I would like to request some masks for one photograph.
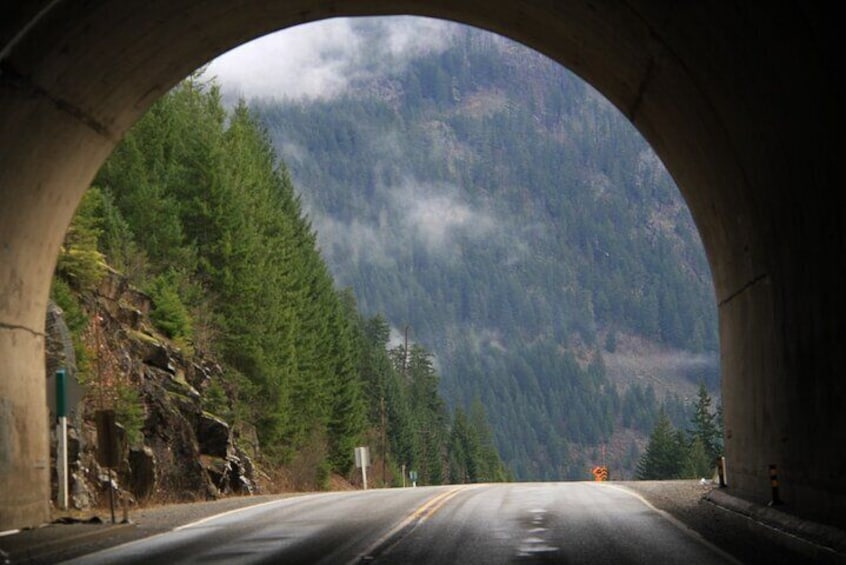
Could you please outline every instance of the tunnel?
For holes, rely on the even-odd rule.
[[[43,523],[50,518],[49,427],[45,394],[45,321],[50,284],[60,244],[78,203],[96,172],[130,126],[163,94],[194,70],[228,50],[267,33],[303,23],[341,16],[418,15],[460,22],[512,38],[556,60],[597,89],[631,121],[665,164],[690,208],[708,256],[718,305],[727,489],[741,499],[764,504],[771,499],[770,464],[778,467],[780,495],[790,513],[843,528],[846,503],[846,418],[843,376],[846,306],[840,272],[846,249],[844,212],[837,175],[844,98],[839,74],[842,48],[832,16],[820,5],[795,1],[775,3],[671,2],[656,0],[334,0],[8,0],[0,9],[0,474],[0,531]]]

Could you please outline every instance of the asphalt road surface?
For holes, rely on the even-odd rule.
[[[117,563],[320,563],[343,564],[366,563],[414,564],[581,563],[658,563],[707,564],[736,562],[633,493],[608,483],[521,483],[375,490],[309,495],[277,500],[218,515],[155,536],[84,556],[69,562],[82,564]]]

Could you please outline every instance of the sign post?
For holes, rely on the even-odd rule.
[[[78,406],[87,391],[77,381],[73,374],[62,368],[47,376],[47,403],[51,416],[56,418],[56,437],[57,441],[56,460],[56,469],[58,481],[57,507],[63,510],[68,509],[68,484],[69,480],[68,465],[68,443],[67,438],[68,418],[76,418]]]
[[[367,490],[367,468],[370,464],[369,447],[355,447],[355,458],[356,466],[362,469],[363,490]]]
[[[100,465],[107,468],[108,472],[109,486],[109,493],[112,523],[115,523],[114,496],[114,485],[112,479],[112,468],[118,466],[120,461],[119,445],[114,410],[99,410],[95,414],[98,441],[97,460]]]

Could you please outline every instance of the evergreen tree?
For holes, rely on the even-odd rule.
[[[438,391],[439,378],[433,366],[431,354],[418,344],[408,349],[407,374],[411,407],[419,444],[418,460],[420,465],[419,474],[421,484],[434,485],[442,484],[445,478],[447,421],[446,406]],[[401,358],[406,357],[403,349]]]
[[[683,478],[687,461],[688,453],[683,435],[673,428],[665,412],[661,410],[654,428],[651,433],[645,452],[638,462],[636,470],[636,478],[640,480],[665,480]]]
[[[328,427],[329,455],[332,468],[342,475],[346,475],[352,467],[354,448],[359,444],[359,440],[366,427],[366,407],[361,388],[361,380],[358,371],[358,360],[363,344],[362,336],[356,331],[360,328],[355,324],[358,317],[354,298],[348,290],[339,294],[339,302],[331,321],[334,346],[332,352],[334,360],[334,386],[331,397],[331,410]]]
[[[710,478],[713,474],[715,468],[714,459],[709,456],[704,445],[699,437],[693,437],[688,447],[687,460],[682,477],[693,478]]]
[[[100,189],[92,188],[84,196],[72,220],[64,239],[57,261],[56,271],[70,284],[79,290],[90,290],[100,279],[105,274],[106,266],[103,254],[98,248],[98,240],[102,232],[102,204]]]
[[[691,423],[692,427],[689,431],[692,440],[698,440],[701,444],[705,454],[712,463],[722,453],[722,442],[721,431],[718,422],[718,413],[713,412],[711,406],[712,401],[704,383],[700,383]]]
[[[480,461],[480,447],[477,439],[470,429],[464,411],[459,407],[454,410],[452,428],[449,441],[449,458],[448,479],[449,483],[454,484],[472,483],[477,481],[478,465]]]
[[[478,461],[476,465],[478,470],[475,478],[476,482],[501,482],[511,480],[511,475],[505,468],[495,445],[494,440],[484,407],[478,396],[471,404],[468,420],[468,426],[472,431],[478,446]]]

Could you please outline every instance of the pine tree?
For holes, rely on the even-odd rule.
[[[710,478],[713,474],[715,468],[714,463],[714,459],[708,456],[704,445],[699,437],[693,437],[688,448],[688,454],[683,476],[689,478]]]
[[[84,196],[72,220],[64,239],[57,262],[56,270],[66,281],[79,290],[90,290],[100,279],[105,274],[106,268],[103,254],[98,250],[98,239],[102,232],[101,194],[97,188],[91,188]]]
[[[473,439],[464,411],[459,406],[454,410],[452,428],[450,435],[448,448],[449,454],[448,479],[451,484],[459,484],[476,482],[477,474],[477,465],[479,457],[477,443]]]
[[[352,455],[360,437],[365,428],[367,411],[361,388],[358,357],[361,352],[362,340],[354,323],[357,319],[356,306],[353,295],[348,290],[338,294],[339,302],[332,319],[334,375],[330,417],[328,427],[329,456],[333,469],[341,474],[347,474],[352,466]]]
[[[711,411],[711,398],[704,384],[700,383],[691,423],[692,427],[689,431],[692,440],[698,440],[701,444],[708,459],[712,462],[719,456],[722,450],[722,441],[720,428],[718,424],[718,415]]]
[[[419,443],[418,461],[420,462],[420,480],[422,484],[434,485],[443,484],[445,476],[447,431],[447,419],[446,406],[438,391],[439,377],[434,367],[431,354],[419,345],[414,345],[409,348],[408,373],[409,398]]]
[[[510,474],[505,468],[495,444],[484,406],[478,397],[471,404],[468,420],[468,424],[476,439],[479,451],[479,460],[477,464],[477,474],[475,478],[477,482],[501,482],[510,480]],[[566,446],[562,450],[566,452]]]
[[[657,422],[651,433],[645,452],[638,462],[636,470],[636,478],[640,480],[660,480],[677,479],[683,476],[687,459],[687,448],[682,434],[673,428],[663,409],[659,413]]]

